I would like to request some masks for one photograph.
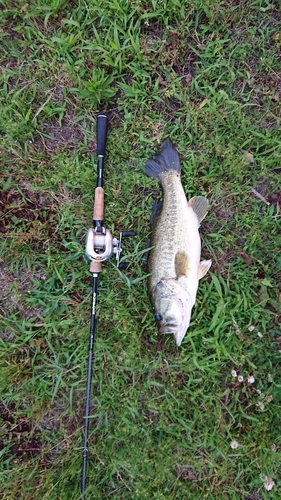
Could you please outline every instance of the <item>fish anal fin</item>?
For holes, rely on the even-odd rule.
[[[187,275],[188,267],[188,257],[186,253],[182,251],[178,251],[175,256],[175,265],[176,277],[178,278],[181,276],[185,276]]]
[[[204,277],[207,273],[211,266],[212,262],[211,260],[204,260],[200,262],[198,269],[198,278],[199,280]]]
[[[202,196],[195,196],[189,200],[188,205],[192,208],[198,219],[199,223],[204,219],[207,213],[209,205],[208,199]]]

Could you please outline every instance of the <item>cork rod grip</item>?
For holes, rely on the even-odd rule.
[[[93,273],[100,273],[102,268],[102,262],[92,261],[91,260],[90,267],[90,272]]]
[[[104,191],[102,187],[97,187],[95,190],[94,208],[93,213],[93,220],[98,221],[103,221],[104,217]]]

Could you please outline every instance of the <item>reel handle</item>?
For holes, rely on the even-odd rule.
[[[96,138],[97,136],[97,149],[96,153],[98,157],[103,157],[105,156],[106,144],[107,135],[108,123],[108,119],[106,115],[101,114],[97,116],[97,117]]]

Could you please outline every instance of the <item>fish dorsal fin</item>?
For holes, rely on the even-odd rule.
[[[199,280],[204,277],[210,268],[212,263],[212,261],[210,260],[204,260],[200,262],[198,269],[198,278]]]
[[[188,265],[188,257],[186,253],[181,251],[178,251],[175,256],[175,265],[176,277],[178,278],[181,276],[185,276],[187,275]]]
[[[189,200],[188,205],[192,208],[198,219],[199,223],[203,220],[207,213],[209,204],[208,199],[202,196],[195,196]]]

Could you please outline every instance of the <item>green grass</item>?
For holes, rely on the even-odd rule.
[[[116,269],[113,260],[104,264],[99,281],[98,324],[95,347],[88,475],[88,498],[134,500],[209,499],[251,500],[280,499],[281,307],[280,157],[281,65],[280,7],[277,1],[250,0],[241,2],[219,0],[85,1],[41,0],[1,2],[0,20],[1,86],[0,98],[1,174],[1,258],[0,265],[1,309],[0,495],[5,500],[78,500],[80,496],[84,409],[91,296],[91,278],[84,252],[84,237],[91,222],[94,190],[96,181],[95,138],[96,115],[106,111],[110,123],[104,176],[106,225],[116,236],[121,229],[137,231],[135,239],[124,241],[124,258],[132,264],[126,275]],[[204,258],[213,258],[211,272],[201,281],[188,335],[178,351],[171,336],[158,337],[147,292],[144,253],[149,235],[150,212],[159,187],[143,173],[142,166],[166,138],[172,139],[181,155],[182,181],[187,197],[202,193],[211,200],[211,209],[201,228]],[[270,492],[264,488],[263,478],[267,476],[276,482]],[[234,370],[244,379],[240,382],[230,373]],[[253,187],[265,200],[255,197]],[[239,442],[238,448],[230,448],[233,441]]]

